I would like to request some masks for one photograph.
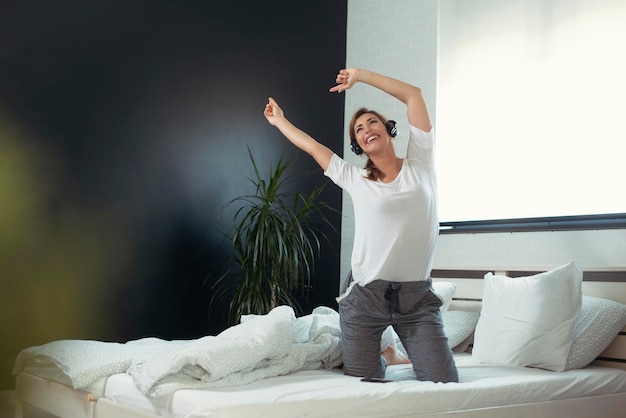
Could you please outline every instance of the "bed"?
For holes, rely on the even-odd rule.
[[[136,370],[126,364],[117,364],[107,373],[78,388],[58,366],[49,363],[25,364],[16,369],[16,418],[39,417],[44,412],[57,417],[93,418],[218,417],[481,417],[519,416],[622,417],[626,399],[626,269],[581,272],[581,301],[572,325],[573,342],[568,347],[566,363],[556,358],[558,372],[549,364],[521,366],[518,349],[513,357],[486,362],[484,357],[496,358],[509,348],[506,343],[491,344],[493,338],[504,335],[489,329],[485,321],[491,310],[508,309],[513,302],[507,300],[507,306],[494,307],[491,301],[511,283],[521,283],[527,279],[540,278],[542,292],[559,298],[559,287],[546,290],[545,281],[558,284],[557,269],[546,272],[526,271],[434,270],[432,275],[435,285],[440,284],[444,313],[444,324],[453,348],[460,377],[460,383],[445,384],[415,381],[410,365],[389,366],[386,377],[391,383],[370,383],[345,375],[337,368],[336,329],[328,332],[328,324],[336,319],[331,315],[323,316],[315,330],[325,330],[325,344],[316,339],[316,354],[311,364],[302,363],[303,353],[298,356],[301,362],[290,365],[285,374],[282,363],[270,365],[275,368],[263,375],[246,376],[243,380],[204,388],[185,385],[150,387],[137,380]],[[536,360],[538,349],[533,349],[531,362]],[[554,304],[554,299],[547,298],[546,305]],[[495,283],[505,283],[499,288],[492,289]],[[559,304],[558,313],[568,310]],[[537,299],[532,289],[527,296]],[[495,344],[498,352],[488,351]],[[517,296],[525,290],[514,289]],[[506,333],[513,327],[506,324]],[[156,367],[147,367],[153,374]],[[507,337],[508,342],[519,337]],[[174,343],[173,352],[180,349]]]

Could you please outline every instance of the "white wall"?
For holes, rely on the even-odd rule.
[[[437,14],[438,6],[436,0],[348,0],[347,50],[346,67],[362,67],[398,78],[421,87],[436,125],[437,49]],[[528,268],[548,269],[575,259],[582,261],[586,269],[597,269],[626,267],[626,230],[469,234],[441,235],[436,253],[434,269],[457,268],[484,268],[491,269]],[[407,131],[404,105],[367,86],[358,85],[346,93],[344,156],[351,162],[365,163],[349,151],[347,130],[350,117],[357,108],[364,106],[380,111],[389,118],[398,120],[401,132],[397,140],[397,151],[402,157],[406,144],[401,138]],[[353,236],[352,201],[344,193],[343,210],[341,262],[341,274],[343,279],[350,268],[350,258]]]

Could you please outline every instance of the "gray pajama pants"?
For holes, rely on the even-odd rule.
[[[444,332],[440,311],[441,301],[433,292],[431,279],[425,281],[403,282],[393,282],[378,280],[363,286],[355,285],[347,296],[340,300],[339,307],[344,374],[355,376],[384,378],[386,363],[380,352],[380,342],[382,334],[388,326],[392,325],[407,352],[418,380],[441,382],[458,382],[458,375],[455,363]]]

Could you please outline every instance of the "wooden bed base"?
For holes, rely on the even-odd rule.
[[[619,418],[624,416],[624,405],[626,405],[626,393],[616,394],[551,401],[528,404],[523,404],[500,407],[484,408],[415,416],[421,418],[459,418],[463,417],[482,418],[526,418],[530,417],[537,418],[552,418],[557,417],[580,418],[598,417],[607,418]]]
[[[26,418],[38,411],[46,411],[50,416],[66,418],[90,418],[94,416],[95,407],[97,399],[93,394],[83,390],[77,389],[36,376],[25,373],[22,373],[16,377],[16,403],[15,418]],[[40,412],[37,412],[36,417],[46,416]]]
[[[15,418],[46,417],[79,418],[162,418],[157,415],[113,402],[105,398],[99,398],[86,391],[73,389],[65,385],[22,372],[16,379],[16,407]],[[405,416],[396,418],[451,418],[470,417],[481,418],[520,417],[551,418],[557,416],[565,416],[573,418],[586,418],[592,416],[607,418],[620,418],[624,416],[624,408],[626,404],[626,393],[614,394],[509,406],[474,409],[422,415]],[[487,270],[433,270],[432,279],[450,281],[457,284],[457,291],[450,308],[455,309],[479,311],[481,306],[482,288],[482,278]],[[626,304],[626,268],[607,272],[584,272],[583,292],[587,295],[610,299]],[[625,328],[593,364],[598,366],[618,368],[626,370],[626,330]],[[513,277],[534,274],[532,271],[495,272]]]

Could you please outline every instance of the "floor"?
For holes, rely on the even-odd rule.
[[[15,395],[15,391],[0,391],[0,418],[14,418],[14,411],[15,401],[14,399]]]
[[[0,418],[15,418],[15,391],[0,391]],[[27,407],[24,412],[27,417],[32,418],[55,418],[55,417],[45,412],[31,408]]]

